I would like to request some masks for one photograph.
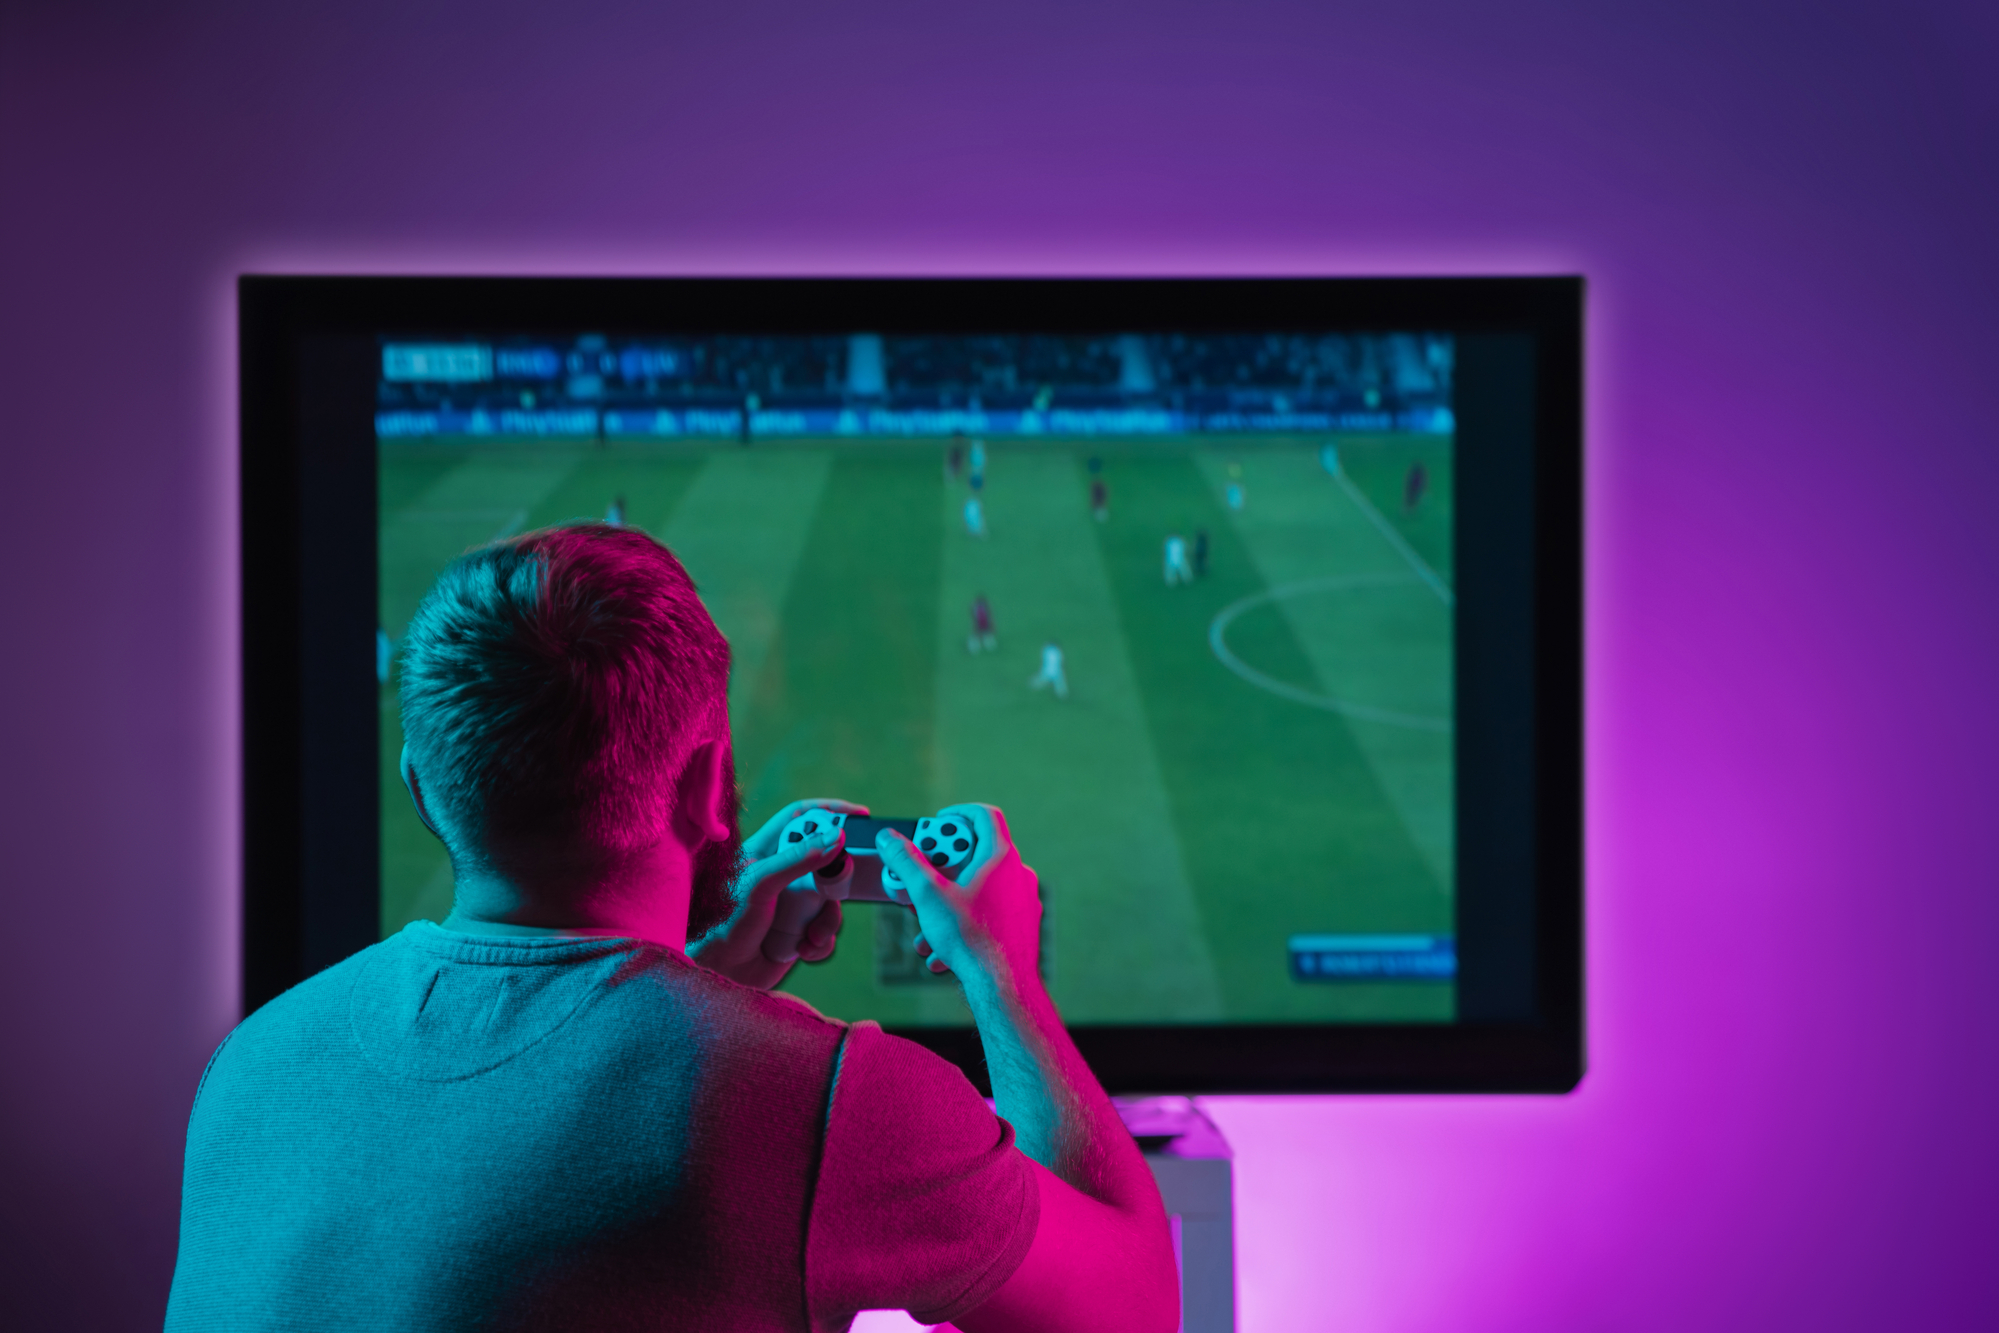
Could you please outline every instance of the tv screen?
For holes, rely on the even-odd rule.
[[[960,800],[999,804],[1044,891],[1043,973],[1091,1061],[1115,1091],[1362,1087],[1568,1087],[1580,1076],[1578,602],[1579,284],[1572,280],[1210,282],[250,279],[243,290],[246,678],[251,773],[245,975],[251,1003],[409,923],[450,911],[452,868],[398,781],[397,651],[416,604],[442,568],[463,550],[546,525],[592,520],[644,529],[679,555],[732,649],[731,726],[746,829],[802,796],[846,797],[887,816],[921,817]],[[783,987],[835,1017],[878,1020],[979,1068],[976,1040],[956,983],[921,966],[907,909],[852,903],[833,959],[795,968]]]

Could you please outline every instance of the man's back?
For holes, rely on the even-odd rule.
[[[985,1117],[973,1093],[872,1028],[847,1029],[791,1001],[732,984],[668,950],[627,940],[469,937],[420,923],[294,989],[245,1022],[211,1062],[190,1124],[182,1244],[168,1328],[799,1328],[842,1326],[846,1310],[873,1303],[968,1309],[1013,1271],[1034,1231],[1033,1186],[1004,1126]],[[930,1179],[866,1180],[883,1137],[909,1135],[869,1089],[893,1086],[931,1112]],[[899,1226],[921,1234],[890,1271],[856,1278],[857,1228]],[[869,1224],[844,1200],[887,1186],[885,1212]],[[922,1200],[894,1218],[896,1196]]]
[[[866,1022],[845,1026],[769,992],[799,960],[831,957],[842,919],[838,897],[820,903],[799,936],[777,930],[779,900],[847,855],[837,826],[795,842],[781,835],[808,808],[868,813],[847,801],[793,801],[744,839],[728,727],[729,649],[673,554],[637,529],[588,524],[536,531],[466,552],[445,568],[410,621],[398,674],[405,742],[398,766],[417,815],[452,852],[451,929],[421,922],[294,989],[248,1019],[210,1061],[190,1120],[179,1255],[167,1323],[177,1330],[715,1329],[844,1331],[857,1309],[890,1308],[987,1332],[1164,1333],[1178,1321],[1170,1235],[1156,1185],[1041,984],[1038,886],[994,806],[950,806],[978,839],[962,883],[948,880],[904,835],[886,828],[873,847],[908,895],[933,969],[954,972],[988,1051],[998,1104],[1020,1118],[1024,1147],[953,1065]]]

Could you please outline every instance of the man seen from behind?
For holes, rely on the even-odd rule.
[[[465,554],[443,573],[412,621],[400,655],[404,779],[420,815],[451,853],[455,906],[442,925],[422,921],[298,985],[242,1022],[210,1060],[189,1125],[180,1250],[166,1323],[170,1330],[844,1330],[858,1309],[893,1308],[979,1333],[1034,1329],[1169,1333],[1177,1324],[1177,1279],[1166,1220],[1150,1172],[1070,1039],[1038,975],[1039,893],[996,808],[953,806],[978,831],[977,857],[954,884],[893,832],[877,848],[908,889],[930,965],[960,980],[989,1057],[997,1116],[954,1066],[870,1023],[839,1023],[772,989],[789,969],[762,948],[784,886],[843,854],[839,829],[781,849],[777,830],[808,804],[865,813],[839,801],[796,802],[742,840],[726,707],[729,651],[675,557],[639,530],[593,523],[532,533]],[[809,962],[833,953],[841,906],[828,901],[799,948]]]

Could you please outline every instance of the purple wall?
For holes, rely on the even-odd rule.
[[[1018,4],[953,14],[926,2],[409,6],[352,0],[314,5],[7,5],[0,27],[0,397],[12,607],[0,662],[0,887],[14,946],[1,973],[0,1304],[37,1328],[130,1328],[157,1323],[173,1256],[180,1138],[196,1076],[233,1011],[235,783],[230,277],[239,270],[1421,272],[1580,270],[1590,276],[1590,1078],[1568,1099],[1225,1101],[1218,1112],[1239,1146],[1243,1321],[1249,1331],[1968,1327],[1999,1324],[1995,1158],[1999,885],[1991,839],[1998,292],[1999,22],[1972,6],[1483,4]]]

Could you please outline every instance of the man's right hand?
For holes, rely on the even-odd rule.
[[[1168,1224],[1157,1186],[1140,1152],[1064,1027],[1038,971],[1041,908],[1036,877],[1022,862],[998,808],[967,804],[940,811],[971,822],[979,843],[961,885],[939,874],[904,836],[884,830],[876,847],[904,885],[923,932],[917,946],[934,970],[957,973],[983,1042],[998,1112],[1014,1126],[1017,1146],[1033,1162],[1042,1215],[1035,1239],[1017,1271],[979,1307],[953,1321],[970,1333],[1167,1333],[1179,1323],[1177,1271]]]
[[[962,817],[975,830],[976,850],[959,883],[940,874],[904,835],[886,828],[879,833],[876,844],[885,865],[901,879],[920,926],[915,948],[934,972],[954,971],[964,982],[1038,976],[1041,907],[1036,874],[1023,863],[1009,833],[1003,813],[995,806],[968,803],[947,807],[938,814]]]

